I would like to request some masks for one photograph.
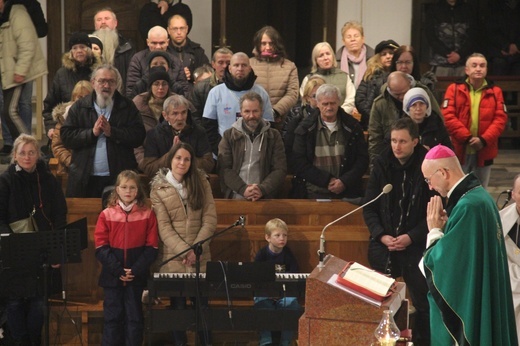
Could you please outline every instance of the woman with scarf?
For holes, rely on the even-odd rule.
[[[284,43],[282,38],[276,29],[270,26],[265,26],[256,33],[253,40],[254,46],[253,52],[254,57],[250,59],[250,64],[257,76],[256,83],[262,86],[268,93],[273,109],[275,123],[275,127],[280,130],[283,125],[284,119],[289,112],[296,104],[298,100],[298,74],[296,66],[293,62],[287,59]]]

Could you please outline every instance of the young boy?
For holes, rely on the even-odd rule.
[[[278,218],[274,218],[266,223],[265,228],[265,238],[269,245],[262,248],[256,255],[255,260],[259,262],[263,261],[272,262],[277,273],[296,273],[299,271],[297,262],[291,251],[287,246],[288,230],[287,224],[282,220]],[[289,309],[294,310],[301,309],[296,297],[273,298],[267,297],[254,297],[255,308],[262,309]],[[290,344],[293,338],[294,331],[289,330],[285,330],[281,332],[280,345],[286,346]],[[261,331],[259,344],[260,346],[272,344],[272,337],[270,331]]]

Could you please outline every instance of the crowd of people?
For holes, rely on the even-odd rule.
[[[431,6],[426,35],[431,48],[431,70],[421,73],[417,52],[411,47],[387,38],[373,48],[366,44],[362,24],[349,20],[341,30],[343,45],[336,53],[328,42],[317,42],[312,51],[310,73],[299,83],[297,66],[289,59],[281,34],[272,26],[261,27],[252,38],[252,55],[219,47],[209,60],[203,48],[188,37],[193,24],[191,10],[184,4],[161,0],[144,5],[139,27],[148,47],[136,53],[134,44],[117,32],[117,15],[108,7],[95,12],[93,34],[77,32],[70,35],[67,48],[44,101],[43,118],[52,153],[58,160],[60,173],[69,175],[65,194],[47,168],[24,115],[24,101],[34,79],[48,72],[37,41],[38,35],[24,1],[0,0],[0,23],[12,24],[0,27],[3,100],[2,115],[4,146],[0,152],[10,156],[11,166],[0,178],[0,231],[11,233],[18,222],[28,219],[42,232],[65,226],[66,205],[64,197],[102,197],[111,191],[107,207],[100,215],[95,232],[96,257],[103,267],[99,281],[105,292],[103,344],[138,344],[142,343],[143,317],[140,302],[150,268],[177,254],[183,254],[156,271],[191,272],[197,262],[192,246],[215,232],[217,216],[207,174],[218,174],[224,198],[254,201],[278,197],[288,173],[292,175],[290,198],[340,199],[359,204],[375,198],[386,184],[393,184],[393,191],[363,210],[370,237],[368,260],[372,268],[405,281],[416,309],[414,339],[415,345],[460,344],[494,344],[500,335],[500,345],[517,345],[507,262],[501,256],[517,245],[503,242],[518,238],[518,222],[513,211],[504,214],[504,233],[496,209],[485,190],[489,182],[491,165],[498,152],[498,140],[508,122],[503,92],[487,78],[488,71],[514,74],[520,67],[519,28],[492,23],[501,46],[484,54],[474,53],[477,21],[469,4],[456,0],[442,0]],[[6,303],[10,336],[24,345],[40,344],[43,299],[39,291],[17,289],[27,279],[35,281],[40,272],[8,273],[19,286],[8,286]],[[482,293],[481,303],[468,308],[467,303],[450,285],[461,278],[454,249],[464,238],[489,237],[493,225],[494,244],[467,241],[477,250],[466,255],[494,266],[489,274],[467,279],[467,287],[459,292],[476,292],[492,282],[491,291]],[[274,219],[265,226],[268,245],[258,253],[257,260],[284,263],[282,270],[297,271],[299,266],[286,246],[288,227],[282,220]],[[433,94],[437,76],[460,76],[460,80],[450,85],[440,104]],[[457,222],[480,215],[490,226],[475,233],[465,232]],[[297,309],[297,301],[286,297],[273,303],[268,297],[256,297],[256,305]],[[492,8],[498,13],[519,11],[520,6],[505,2]],[[147,197],[139,173],[150,181],[151,209],[143,201]],[[490,297],[506,294],[498,305],[504,312],[496,322],[497,311]],[[186,345],[186,332],[173,331],[176,345]],[[171,298],[172,308],[186,307],[185,298]],[[202,344],[211,344],[211,332],[199,333]],[[272,343],[270,333],[262,332],[260,345]],[[281,343],[288,344],[294,336],[284,331]],[[474,207],[468,200],[480,200],[486,206]],[[202,261],[210,261],[207,241]],[[127,240],[129,226],[136,230]],[[208,306],[204,298],[194,304]],[[470,322],[478,314],[480,325]],[[367,187],[363,183],[364,175],[369,175]],[[509,277],[519,276],[514,267]],[[455,194],[448,202],[441,198]],[[59,263],[52,266],[59,273]]]

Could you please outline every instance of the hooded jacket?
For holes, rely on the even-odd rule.
[[[159,240],[159,251],[156,264],[160,263],[187,249],[194,244],[207,238],[215,232],[217,224],[217,215],[210,185],[201,171],[194,174],[200,174],[203,182],[205,196],[202,208],[194,211],[189,205],[185,207],[175,187],[166,180],[167,169],[161,169],[153,179],[151,183],[150,199],[158,221]],[[189,267],[181,263],[185,256],[181,256],[154,270],[160,272],[173,272],[182,273],[195,271],[195,267]],[[205,242],[202,247],[201,264],[201,271],[205,271],[207,261],[211,260],[210,242]]]
[[[248,184],[241,178],[240,173],[244,169],[243,165],[251,166],[251,162],[246,161],[246,156],[259,159],[259,172],[253,172],[259,179],[258,185],[262,192],[264,198],[275,198],[284,182],[287,170],[286,160],[284,146],[280,133],[276,130],[271,128],[269,123],[264,121],[258,133],[252,142],[249,135],[243,128],[243,118],[240,118],[233,124],[231,128],[225,131],[222,139],[219,145],[218,168],[221,185],[225,198],[232,198],[234,192],[243,196]],[[251,150],[258,150],[260,155],[256,155]]]

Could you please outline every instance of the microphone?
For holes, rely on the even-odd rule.
[[[238,225],[243,226],[245,225],[245,216],[243,215],[241,215],[238,220]]]
[[[510,200],[511,199],[512,189],[507,189],[509,190],[505,190],[500,193],[503,194],[507,194],[507,200]]]
[[[320,248],[318,251],[319,258],[319,262],[318,267],[323,269],[324,265],[323,263],[325,252],[325,239],[324,234],[326,229],[330,226],[350,215],[357,211],[374,202],[380,198],[383,194],[387,194],[392,191],[393,187],[391,184],[386,184],[383,188],[382,192],[378,196],[366,203],[353,210],[331,222],[324,227],[321,234],[320,239]]]

